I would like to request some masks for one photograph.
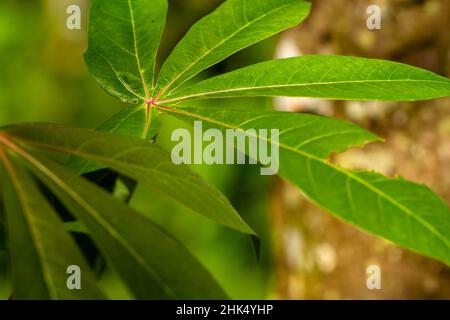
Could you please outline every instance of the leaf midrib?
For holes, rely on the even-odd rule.
[[[106,164],[107,163],[113,163],[117,166],[123,166],[123,162],[116,161],[117,156],[109,158],[97,156],[93,154],[89,153],[85,153],[77,149],[71,149],[58,146],[54,146],[47,144],[37,142],[20,137],[19,140],[28,144],[31,146],[41,147],[50,150],[59,152],[72,154],[79,157],[88,159],[92,161]],[[128,163],[127,162],[127,166],[136,168],[138,170],[149,172],[155,176],[175,178],[180,179],[180,176],[175,176],[169,173],[162,172],[155,169],[152,169],[140,166],[136,164]],[[226,198],[215,192],[214,193],[214,198],[219,201],[219,203],[223,205],[223,209],[231,206],[227,201]],[[208,187],[210,192],[215,191],[207,184],[202,186],[200,181],[191,180],[189,181],[197,187]],[[249,227],[241,230],[253,235],[257,234]],[[235,213],[235,217],[239,219],[240,221],[246,223],[242,219],[239,214]],[[123,151],[123,153],[132,151],[129,149]],[[236,228],[228,224],[223,224],[229,227]],[[173,196],[169,195],[168,196],[173,198]],[[136,149],[141,147],[135,147]]]
[[[23,211],[23,215],[27,223],[29,232],[34,240],[33,245],[37,254],[40,263],[42,275],[44,277],[47,289],[48,289],[50,297],[58,298],[56,286],[50,274],[51,273],[48,264],[47,266],[47,261],[44,248],[40,244],[38,233],[31,221],[30,213],[33,212],[29,206],[19,180],[11,164],[9,159],[4,150],[0,148],[0,158],[2,158],[5,165],[9,173],[9,175],[19,197],[21,202]]]
[[[129,10],[130,8],[131,21],[133,33],[133,41],[135,49],[135,55],[138,69],[146,96],[146,100],[150,99],[149,91],[142,71],[141,66],[139,54],[137,41],[137,37],[135,25],[135,21],[133,8],[131,2],[131,0],[128,0]]]
[[[159,104],[164,103],[169,103],[191,99],[205,97],[217,94],[238,92],[242,92],[254,90],[267,89],[273,89],[290,87],[294,88],[299,87],[313,86],[328,85],[353,84],[358,84],[362,83],[367,84],[384,82],[393,83],[413,82],[418,83],[424,82],[441,83],[445,84],[446,82],[442,81],[421,79],[422,80],[406,79],[400,79],[396,80],[363,80],[341,81],[317,82],[306,83],[296,84],[286,84],[261,86],[245,87],[204,92],[183,96],[157,101]]]
[[[357,176],[346,170],[340,168],[329,163],[325,160],[303,151],[278,142],[278,146],[303,156],[308,159],[312,159],[321,163],[326,166],[338,171],[349,178],[353,179],[355,182],[359,183],[375,193],[380,197],[382,197],[405,213],[409,215],[425,227],[446,246],[450,248],[450,241],[446,239],[444,235],[443,235],[425,220],[417,216],[408,208],[380,190]],[[241,128],[228,124],[213,119],[177,109],[158,105],[159,108],[166,111],[182,114],[218,125],[227,128],[238,130],[242,130]],[[249,135],[268,142],[272,144],[273,143],[270,138],[259,137],[258,135],[250,134]]]

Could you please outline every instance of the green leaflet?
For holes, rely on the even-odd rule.
[[[450,265],[450,211],[445,202],[424,185],[415,184],[401,179],[389,179],[379,174],[368,172],[357,172],[343,169],[327,163],[321,159],[316,159],[290,151],[283,151],[280,155],[284,162],[280,167],[280,174],[301,188],[304,193],[315,203],[333,214],[352,224],[372,233],[392,241],[397,244],[438,260]]]
[[[120,135],[57,125],[35,124],[13,126],[5,129],[8,135],[29,146],[46,149],[69,154],[86,159],[110,168],[137,181],[147,184],[151,188],[176,200],[193,210],[218,223],[245,233],[255,235],[254,231],[245,223],[223,194],[214,187],[205,182],[202,178],[185,166],[178,166],[173,164],[168,153],[154,144],[146,141]]]
[[[400,100],[409,101],[430,99],[450,96],[450,80],[425,70],[407,65],[389,61],[342,56],[324,55],[314,55],[268,61],[247,67],[197,83],[186,89],[169,96],[163,101],[159,101],[160,104],[191,99],[222,98],[244,96],[290,96],[307,97],[342,100],[388,100],[393,101]]]
[[[158,79],[157,89],[162,98],[177,88],[182,84],[203,70],[219,62],[238,51],[300,23],[309,14],[310,4],[300,0],[227,0],[211,14],[205,17],[195,24],[178,44],[161,69]]]
[[[4,173],[2,177],[3,195],[5,202],[9,233],[9,241],[12,269],[12,277],[15,299],[100,299],[104,297],[98,288],[94,276],[74,241],[65,231],[62,223],[54,211],[41,194],[33,180],[16,159],[6,154],[4,150],[0,148],[0,158],[3,163]],[[70,265],[78,265],[81,270],[81,290],[69,290],[66,284],[69,275],[65,272]]]
[[[90,11],[89,26],[89,47],[85,55],[85,61],[91,74],[107,92],[127,103],[137,104],[142,103],[149,99],[153,94],[156,56],[164,28],[167,9],[167,0],[93,0]]]
[[[343,124],[338,121],[314,116],[276,113],[270,112],[263,113],[231,111],[215,111],[208,108],[164,108],[163,109],[183,119],[189,118],[200,119],[215,127],[240,129],[253,128],[280,129],[279,143],[280,153],[280,175],[294,183],[316,204],[344,220],[365,230],[390,240],[400,245],[444,262],[450,266],[450,211],[445,202],[424,185],[415,184],[401,179],[390,179],[375,173],[345,170],[328,162],[325,158],[332,152],[343,151],[346,147],[358,145],[366,141],[375,140],[375,136],[356,127],[349,124]]]
[[[14,147],[15,151],[28,163],[30,167],[59,198],[72,213],[79,218],[100,250],[119,274],[137,299],[225,299],[226,295],[205,268],[178,242],[158,227],[120,201],[110,196],[106,191],[78,176],[66,168],[47,158],[29,153],[19,147]]]
[[[159,107],[165,111],[170,112],[174,115],[182,119],[192,122],[192,118],[204,121],[204,128],[211,127],[239,129],[245,130],[254,129],[257,131],[261,129],[279,129],[279,136],[280,144],[294,146],[298,149],[312,154],[318,157],[327,157],[330,153],[343,151],[351,147],[361,146],[369,142],[380,140],[377,136],[355,125],[350,123],[312,114],[268,111],[244,111],[228,110],[204,107],[173,107],[169,108],[163,107]]]

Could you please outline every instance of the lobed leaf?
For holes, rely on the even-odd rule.
[[[174,93],[158,104],[164,104],[193,99],[220,98],[262,96],[285,96],[306,97],[341,100],[370,100],[409,101],[430,99],[450,96],[450,80],[425,70],[396,62],[353,57],[328,55],[314,55],[268,61],[247,67],[197,83],[179,92]]]
[[[157,87],[158,95],[162,98],[174,91],[185,82],[203,70],[219,62],[238,51],[300,23],[309,14],[310,3],[299,0],[227,0],[211,14],[205,17],[195,24],[178,44],[164,64],[158,77]]]
[[[368,141],[376,140],[375,136],[355,126],[335,120],[309,115],[297,114],[241,112],[232,110],[215,111],[207,108],[191,108],[159,107],[163,110],[183,119],[200,119],[214,127],[238,129],[255,128],[280,129],[279,142],[265,139],[272,144],[277,143],[280,150],[280,175],[297,185],[309,199],[334,215],[360,228],[385,238],[405,247],[441,261],[450,266],[450,210],[444,201],[423,185],[415,184],[402,179],[389,179],[379,174],[347,170],[330,163],[325,159],[330,153],[343,150],[347,147],[359,145]]]
[[[15,299],[102,299],[103,295],[97,286],[95,278],[84,258],[72,238],[65,232],[63,224],[58,217],[56,213],[43,197],[34,181],[25,169],[15,159],[0,148],[0,159],[3,164],[4,172],[2,176],[3,195],[5,204],[9,233],[9,251],[11,256],[13,289]],[[66,283],[69,276],[66,272],[67,268],[72,265],[78,265],[81,270],[81,290],[69,290]]]

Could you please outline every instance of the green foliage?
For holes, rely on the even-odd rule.
[[[2,183],[4,187],[5,210],[10,231],[9,243],[11,251],[11,264],[14,271],[13,276],[13,281],[15,285],[14,298],[21,299],[99,299],[103,297],[96,285],[95,279],[83,257],[72,238],[65,231],[62,223],[54,211],[38,190],[37,186],[28,172],[24,170],[23,166],[4,151],[0,151],[0,155],[5,172]],[[66,271],[69,261],[86,271],[83,275],[83,290],[67,290],[66,284],[67,276]]]
[[[136,104],[145,102],[153,93],[156,55],[164,27],[167,9],[167,0],[154,0],[150,3],[144,0],[102,1],[97,0],[92,3],[90,14],[89,33],[89,48],[85,56],[90,73],[107,91],[123,101]]]
[[[83,282],[89,281],[89,269],[80,258],[81,254],[70,241],[62,223],[57,221],[48,204],[34,187],[31,179],[5,153],[10,152],[27,164],[29,168],[63,203],[73,215],[77,217],[86,229],[101,252],[116,270],[136,298],[149,299],[226,298],[225,294],[216,283],[207,270],[176,240],[151,222],[97,186],[78,176],[70,170],[46,157],[27,149],[31,146],[47,147],[46,140],[62,134],[56,129],[28,130],[27,126],[7,128],[0,139],[8,151],[2,151],[2,160],[5,167],[3,177],[8,176],[13,185],[7,187],[4,193],[8,218],[8,225],[13,235],[10,239],[14,272],[19,272],[14,279],[15,296],[22,298],[66,298],[72,292],[65,287],[66,276],[65,272],[69,262],[75,262],[83,269]],[[105,142],[105,134],[87,131],[83,136],[83,129],[72,129],[64,127],[67,133],[72,131],[70,135],[83,138],[92,133],[93,139],[98,135],[97,142]],[[27,133],[35,135],[37,131],[42,136],[38,144],[29,143]],[[82,297],[95,297],[96,291],[85,284],[82,291],[74,291],[91,295]],[[66,144],[50,145],[55,150],[70,150],[70,138]],[[90,154],[88,147],[75,154]],[[36,268],[35,273],[30,273],[30,266]],[[29,285],[36,285],[35,290],[29,290]],[[145,159],[145,152],[142,147],[141,154]],[[149,150],[157,147],[151,144]],[[118,139],[128,139],[117,135]],[[21,131],[23,138],[18,137]],[[112,146],[116,142],[112,138]],[[130,144],[136,141],[130,140]]]
[[[125,203],[128,197],[116,197],[79,175],[106,168],[110,174],[120,174],[171,198],[217,223],[253,236],[254,232],[239,216],[224,195],[185,166],[174,166],[169,154],[153,142],[158,133],[160,113],[170,114],[187,121],[202,120],[206,126],[222,129],[280,129],[278,143],[280,150],[280,175],[296,184],[314,203],[351,224],[450,265],[450,211],[447,205],[427,187],[396,178],[391,179],[375,173],[352,171],[334,165],[327,160],[330,154],[379,140],[377,136],[346,122],[305,114],[295,114],[196,107],[197,99],[267,96],[295,96],[334,99],[412,101],[450,96],[450,80],[421,69],[389,61],[337,56],[311,56],[269,61],[199,82],[194,81],[196,75],[240,50],[297,24],[307,17],[311,5],[301,0],[228,0],[215,11],[195,24],[175,48],[156,77],[155,61],[165,23],[167,0],[93,0],[89,25],[89,48],[85,55],[85,61],[91,74],[107,92],[130,105],[94,131],[57,125],[31,124],[0,128],[0,146],[3,202],[7,223],[8,246],[14,273],[14,296],[22,298],[97,298],[102,296],[80,250],[66,232],[70,230],[86,232],[107,262],[117,273],[135,297],[165,299],[226,298],[225,294],[210,274],[181,243]],[[82,266],[85,289],[80,294],[65,289],[66,267],[71,264]],[[56,205],[52,205],[48,192],[59,200],[75,220],[64,225]],[[54,160],[53,153],[71,156],[65,166]]]
[[[17,137],[28,145],[73,155],[90,160],[110,168],[148,186],[156,191],[166,195],[195,211],[221,224],[235,229],[245,233],[254,234],[250,227],[246,225],[224,196],[187,167],[173,164],[168,153],[156,145],[146,141],[126,136],[56,125],[32,125],[12,126],[5,131],[13,138]]]
[[[168,95],[166,100],[160,102],[161,104],[192,99],[220,98],[248,96],[297,96],[340,100],[399,100],[406,101],[421,100],[446,96],[450,95],[450,80],[427,71],[414,67],[394,62],[371,59],[328,55],[314,55],[264,62],[203,81],[172,95]]]
[[[47,160],[45,164],[37,158],[41,165],[46,167],[38,169],[48,185],[62,200],[72,213],[77,216],[87,229],[97,246],[117,271],[137,299],[204,299],[209,298],[222,299],[227,297],[209,274],[198,262],[178,241],[145,218],[131,209],[120,201],[111,198],[109,194],[93,184],[87,182],[62,166]],[[63,181],[71,181],[70,185]]]
[[[278,143],[280,150],[280,175],[297,185],[310,200],[331,213],[356,226],[416,251],[450,264],[450,212],[445,202],[425,186],[412,183],[399,178],[389,179],[377,173],[346,170],[330,163],[326,159],[330,154],[379,139],[375,136],[360,128],[344,122],[306,114],[293,114],[278,112],[250,112],[222,110],[218,111],[210,108],[181,107],[164,109],[183,119],[200,119],[212,126],[217,127],[247,130],[251,128],[280,128],[279,141],[270,143]]]
[[[165,62],[158,77],[157,88],[157,96],[161,98],[175,90],[186,81],[205,69],[221,61],[236,52],[286,29],[298,24],[309,14],[310,4],[300,0],[275,0],[271,1],[263,0],[228,0],[211,14],[197,22],[179,43]]]

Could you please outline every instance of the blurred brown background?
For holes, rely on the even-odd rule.
[[[307,202],[297,189],[279,180],[273,188],[272,203],[272,222],[276,234],[273,238],[277,265],[276,290],[275,297],[291,299],[430,299],[450,299],[450,271],[448,267],[397,247],[383,240],[359,231],[321,211]],[[406,63],[430,70],[448,77],[450,69],[450,0],[318,0],[314,2],[312,14],[300,27],[284,33],[276,50],[279,57],[302,54],[342,54],[387,59]],[[319,101],[308,99],[282,99],[277,100],[278,109],[313,112],[349,120],[370,129],[386,139],[386,143],[376,144],[335,156],[334,161],[346,167],[374,169],[390,176],[397,174],[416,182],[426,183],[450,204],[450,99],[413,103],[369,103]],[[366,25],[367,7],[374,4],[380,6],[382,17],[381,30],[369,30]],[[378,265],[381,270],[381,290],[369,290],[366,286],[366,268],[370,265]]]

